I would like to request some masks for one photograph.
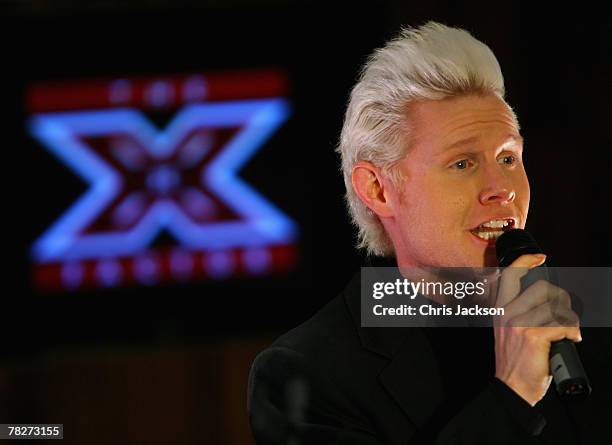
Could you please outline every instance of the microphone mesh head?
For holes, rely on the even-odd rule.
[[[513,229],[505,232],[496,240],[496,254],[498,261],[500,267],[505,267],[511,264],[515,259],[524,254],[529,254],[544,253],[530,233],[522,229]]]

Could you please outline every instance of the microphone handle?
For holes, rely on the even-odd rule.
[[[589,380],[583,366],[574,344],[575,343],[568,339],[552,342],[549,358],[550,368],[556,387],[557,392],[561,398],[569,400],[577,400],[586,398],[592,391]],[[532,284],[542,279],[550,282],[549,271],[544,263],[540,266],[530,270],[528,274],[521,279],[521,285],[522,291]]]

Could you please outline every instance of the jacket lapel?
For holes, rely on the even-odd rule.
[[[426,421],[430,418],[443,399],[443,394],[441,386],[441,379],[429,344],[419,328],[405,328],[410,332],[397,354],[392,357],[390,363],[378,377],[381,383],[409,417],[418,427],[422,427]]]
[[[443,399],[443,395],[441,379],[435,359],[429,343],[420,328],[405,328],[361,327],[360,290],[360,273],[357,273],[346,287],[344,294],[349,311],[357,329],[363,347],[369,351],[387,358],[388,362],[378,377],[380,383],[414,424],[420,427],[430,418]]]

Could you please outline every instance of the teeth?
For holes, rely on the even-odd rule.
[[[494,220],[487,222],[480,225],[480,227],[497,228],[501,228],[505,227],[509,225],[509,221],[507,220]]]
[[[495,240],[504,233],[503,229],[510,226],[511,220],[498,219],[496,220],[491,220],[478,226],[478,228],[472,231],[473,234],[484,240]],[[483,228],[492,229],[499,229],[497,230],[478,230]]]
[[[499,237],[504,232],[500,231],[496,231],[494,232],[474,232],[475,235],[482,239],[487,240],[500,238]]]

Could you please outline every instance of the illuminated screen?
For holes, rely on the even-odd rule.
[[[27,93],[27,130],[38,145],[83,182],[83,191],[65,208],[56,208],[58,215],[32,243],[33,282],[39,290],[62,290],[226,278],[234,276],[257,276],[286,272],[295,267],[299,226],[280,207],[259,191],[257,185],[240,178],[240,169],[254,157],[291,116],[291,105],[287,98],[288,80],[281,70],[246,71],[44,83],[32,85]],[[53,195],[53,183],[46,185],[45,194]]]

